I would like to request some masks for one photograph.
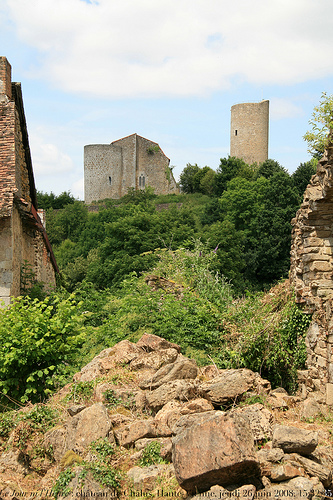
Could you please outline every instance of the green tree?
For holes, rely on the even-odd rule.
[[[226,158],[222,158],[220,161],[220,164],[217,170],[215,180],[215,194],[220,197],[227,188],[228,183],[232,179],[236,177],[241,177],[250,180],[254,176],[255,166],[250,166],[243,161],[242,159],[234,157],[230,157]]]
[[[259,165],[259,167],[256,173],[256,176],[259,177],[261,176],[266,178],[267,179],[271,178],[275,173],[282,172],[287,174],[287,173],[286,169],[279,164],[280,163],[275,160],[271,159],[267,159]]]
[[[193,193],[196,191],[195,186],[196,188],[195,179],[195,175],[200,172],[200,168],[197,164],[191,165],[193,164],[188,163],[180,175],[180,184],[181,190],[185,193]],[[199,183],[200,185],[200,180]]]
[[[304,134],[303,139],[308,143],[308,151],[314,158],[319,159],[321,158],[330,141],[330,137],[333,127],[333,95],[329,95],[325,92],[322,92],[321,98],[318,106],[315,107],[309,122],[311,129]]]
[[[292,174],[292,178],[299,195],[302,197],[306,188],[309,183],[311,178],[316,172],[317,168],[318,160],[313,157],[309,162],[301,163],[294,173]]]
[[[64,191],[59,196],[55,195],[52,191],[48,194],[41,191],[37,191],[37,196],[38,208],[47,210],[51,208],[56,209],[61,209],[70,204],[72,204],[76,201],[73,195],[71,195],[70,191]]]

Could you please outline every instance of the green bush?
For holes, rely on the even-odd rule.
[[[81,331],[81,321],[76,312],[76,304],[72,297],[62,301],[56,297],[42,300],[21,297],[13,301],[12,305],[8,308],[0,310],[0,390],[4,396],[24,402],[29,400],[33,402],[42,400],[51,393],[55,387],[56,379],[55,375],[60,374],[65,366],[73,360],[74,354],[82,340],[80,335]]]

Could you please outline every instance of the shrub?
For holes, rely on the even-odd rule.
[[[75,352],[81,341],[81,321],[76,312],[76,305],[72,298],[60,300],[56,297],[42,300],[21,297],[14,300],[9,308],[0,310],[0,389],[2,394],[24,402],[29,399],[34,402],[42,400],[51,393],[55,385],[55,374],[61,372],[62,367],[71,362]]]

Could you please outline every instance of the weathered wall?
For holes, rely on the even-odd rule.
[[[269,114],[269,100],[264,100],[258,103],[247,103],[237,104],[231,107],[231,120],[230,143],[230,156],[240,158],[249,164],[260,163],[268,159]]]
[[[303,376],[304,391],[318,390],[329,405],[333,403],[333,261],[333,148],[331,145],[318,165],[317,172],[312,178],[305,192],[303,202],[293,222],[291,257],[291,277],[296,295],[296,301],[303,306],[305,311],[313,313],[313,318],[306,339],[308,373]]]
[[[55,285],[55,260],[51,261],[52,250],[47,242],[47,237],[32,204],[37,202],[33,176],[28,138],[20,83],[11,83],[11,68],[5,57],[0,57],[0,300],[8,304],[11,296],[19,296],[21,289],[21,283],[20,276],[22,264],[26,261],[30,264],[38,280]]]
[[[84,149],[85,202],[89,203],[107,198],[117,199],[127,194],[129,188],[142,189],[144,180],[144,185],[153,187],[156,194],[165,194],[178,192],[175,180],[168,167],[170,161],[164,154],[158,144],[141,137],[136,134],[120,139],[108,145],[87,145]]]

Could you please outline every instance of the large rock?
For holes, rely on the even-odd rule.
[[[210,402],[202,398],[198,398],[187,402],[173,401],[168,402],[155,416],[155,421],[163,422],[165,424],[172,430],[175,425],[179,419],[185,415],[200,413],[202,413],[213,410],[213,406]]]
[[[152,419],[148,419],[144,420],[137,420],[119,427],[114,430],[115,435],[117,440],[121,446],[128,447],[132,446],[136,441],[143,438],[166,437],[171,436],[171,431],[168,426],[160,422],[156,422]]]
[[[242,415],[247,418],[248,418],[254,439],[256,441],[260,441],[272,438],[272,426],[274,419],[272,413],[268,410],[261,404],[255,404],[236,409],[232,412],[234,413]]]
[[[94,441],[108,436],[110,442],[114,442],[114,437],[111,431],[112,425],[105,406],[100,403],[96,403],[82,411],[67,421],[64,426],[55,428],[46,433],[44,441],[46,445],[52,445],[54,452],[55,459],[59,461],[68,450],[72,450],[77,453],[81,453]]]
[[[171,363],[175,362],[178,356],[178,351],[174,348],[168,348],[158,351],[144,352],[132,361],[131,361],[129,365],[130,369],[135,370],[151,369],[158,370],[163,366]]]
[[[273,442],[272,444],[273,448],[279,448],[283,449],[287,453],[299,453],[303,455],[308,455],[312,453],[315,449],[318,444],[318,433],[312,431],[291,427],[278,425],[274,428],[273,437]]]
[[[172,464],[161,464],[157,465],[153,465],[144,467],[134,467],[127,472],[128,478],[133,482],[133,486],[135,490],[148,491],[154,489],[161,477],[168,479],[174,475],[174,469]]]
[[[237,369],[221,370],[221,374],[201,385],[202,394],[210,400],[215,405],[220,406],[232,402],[236,402],[241,399],[244,393],[255,390],[258,393],[267,393],[270,388],[270,383],[261,378],[261,377],[250,370],[243,368],[245,369]]]
[[[81,369],[81,371],[75,374],[73,378],[76,381],[84,382],[93,380],[108,372],[118,364],[122,363],[127,364],[144,352],[141,348],[127,340],[123,340],[114,346],[110,348],[105,349],[99,354],[89,363]]]
[[[167,403],[172,400],[187,401],[191,399],[195,399],[198,394],[198,385],[196,381],[188,380],[174,380],[176,381],[169,382],[162,385],[156,389],[151,391],[147,391],[146,394],[147,406],[151,408],[152,410],[157,412],[159,410]]]
[[[181,349],[179,345],[170,342],[164,339],[153,334],[149,334],[145,333],[139,340],[136,345],[142,349],[147,352],[156,351],[164,349],[175,348],[179,354]]]
[[[146,379],[140,382],[139,385],[141,389],[148,389],[152,390],[156,389],[162,385],[175,380],[191,379],[195,379],[198,373],[198,368],[196,362],[187,358],[182,358],[173,363],[168,364],[160,368],[153,376]]]
[[[173,438],[173,452],[172,456],[175,469],[175,474],[180,486],[190,493],[205,491],[215,484],[223,486],[245,482],[250,478],[258,476],[260,472],[259,464],[254,449],[254,442],[248,420],[239,415],[228,416],[222,413],[217,415],[206,416],[206,420],[185,430]]]

